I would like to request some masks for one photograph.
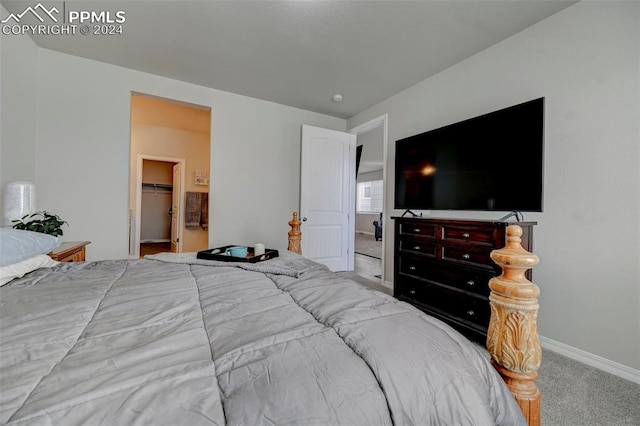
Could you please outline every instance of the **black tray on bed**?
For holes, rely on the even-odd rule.
[[[254,256],[254,247],[247,247],[248,253],[246,257],[237,257],[225,254],[225,251],[229,248],[238,246],[236,245],[228,245],[220,247],[197,252],[197,258],[201,259],[214,260],[229,262],[242,262],[255,263],[271,259],[279,256],[278,251],[273,249],[265,249],[264,255]]]

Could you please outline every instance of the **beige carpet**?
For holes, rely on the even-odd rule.
[[[373,235],[360,233],[355,233],[355,253],[364,255],[379,259],[381,259],[382,255],[382,240],[376,241]]]

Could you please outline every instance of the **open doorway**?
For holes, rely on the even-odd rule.
[[[130,204],[129,229],[130,233],[130,257],[138,257],[163,251],[184,252],[200,251],[208,248],[209,232],[209,214],[208,201],[209,195],[211,112],[210,108],[134,93],[131,100]]]
[[[357,135],[357,145],[361,151],[357,167],[356,186],[355,239],[354,257],[355,273],[385,286],[384,273],[384,236],[385,218],[384,214],[385,198],[385,157],[387,140],[387,116],[385,115],[355,128],[350,131]]]
[[[137,221],[140,225],[138,229],[139,251],[141,257],[162,252],[181,252],[183,236],[180,211],[184,210],[181,204],[181,189],[184,178],[182,171],[185,167],[185,159],[160,157],[145,155],[138,155],[138,171],[136,189]]]

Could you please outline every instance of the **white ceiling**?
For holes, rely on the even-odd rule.
[[[34,41],[41,47],[235,93],[344,118],[351,116],[509,37],[567,7],[576,1],[543,0],[339,1],[188,1],[42,1],[45,6],[57,5],[59,10],[124,11],[123,35],[99,36],[67,35],[33,36]],[[29,5],[35,6],[38,0],[2,1],[10,13],[20,13]],[[333,103],[331,99],[336,92],[345,96],[341,103]]]

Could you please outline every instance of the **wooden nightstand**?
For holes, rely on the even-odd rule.
[[[90,244],[90,241],[75,241],[73,242],[64,242],[58,247],[48,254],[52,259],[57,261],[64,262],[81,262],[85,261],[86,255],[86,245]]]

